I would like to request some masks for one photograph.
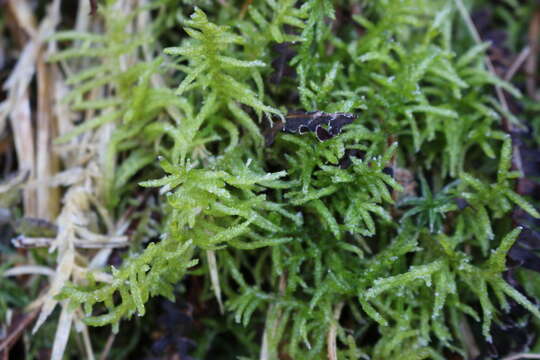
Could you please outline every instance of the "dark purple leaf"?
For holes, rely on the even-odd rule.
[[[318,126],[315,132],[316,132],[316,137],[317,137],[319,141],[324,141],[328,140],[333,137],[332,136],[326,129],[321,126]]]
[[[317,137],[320,141],[325,141],[341,133],[343,127],[351,123],[356,119],[356,115],[349,113],[325,113],[321,111],[313,111],[309,112],[299,111],[291,111],[285,118],[285,122],[278,121],[270,128],[266,129],[263,133],[267,147],[274,143],[274,141],[279,131],[296,134],[303,134],[307,132],[314,132]]]

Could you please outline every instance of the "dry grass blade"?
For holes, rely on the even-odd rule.
[[[32,274],[37,275],[43,275],[51,277],[56,273],[50,268],[44,266],[32,265],[22,265],[20,266],[12,267],[4,272],[3,275],[6,277]]]
[[[52,279],[50,287],[48,291],[48,295],[44,300],[42,310],[38,319],[34,327],[33,332],[35,333],[50,315],[58,303],[54,298],[60,291],[64,285],[69,280],[74,265],[75,253],[72,244],[71,245],[67,239],[62,245],[59,250],[58,260],[58,264],[55,275]]]
[[[109,237],[102,240],[75,240],[73,245],[77,248],[94,249],[105,249],[122,248],[128,246],[128,238],[125,236],[120,236],[116,237]],[[55,239],[51,238],[37,237],[27,237],[22,235],[12,239],[12,245],[17,248],[35,248],[50,247],[54,243]],[[102,237],[95,233],[94,236]]]
[[[51,360],[60,360],[62,359],[69,336],[73,319],[73,312],[69,311],[67,304],[63,304],[56,332],[51,356]]]
[[[8,93],[8,97],[0,106],[0,132],[5,128],[5,119],[9,117],[15,144],[20,170],[29,171],[31,180],[38,174],[42,175],[49,167],[51,162],[46,158],[51,152],[41,151],[49,149],[44,144],[50,141],[51,133],[41,131],[41,136],[38,135],[38,149],[42,152],[38,160],[44,161],[44,165],[37,167],[34,131],[32,124],[32,113],[30,104],[29,85],[35,73],[39,55],[46,37],[52,34],[59,20],[59,0],[55,0],[51,5],[47,15],[37,29],[35,25],[35,20],[30,6],[27,1],[11,1],[7,3],[6,8],[11,31],[18,42],[21,49],[21,55],[12,73],[3,86]],[[38,192],[34,189],[25,189],[23,196],[25,216],[35,216],[50,217],[49,210],[40,210],[39,202],[46,202],[49,195],[47,188]],[[43,121],[41,121],[37,128],[43,128]],[[44,120],[49,128],[50,121]],[[41,206],[41,208],[50,206],[46,204]]]
[[[39,54],[37,62],[38,108],[37,116],[36,157],[36,180],[39,184],[36,190],[37,194],[37,216],[49,220],[53,220],[56,216],[59,210],[59,192],[58,188],[49,187],[45,181],[58,171],[59,163],[58,157],[52,148],[52,142],[56,134],[56,130],[55,119],[53,113],[53,105],[54,83],[53,78],[55,70],[53,66],[45,63],[43,50]]]

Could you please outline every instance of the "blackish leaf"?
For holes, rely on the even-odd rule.
[[[333,137],[332,136],[326,129],[321,126],[318,126],[316,130],[316,137],[317,137],[319,141],[324,141],[328,140]]]
[[[301,129],[307,128],[310,132],[315,132],[319,126],[326,125],[330,134],[333,136],[339,134],[344,126],[350,124],[356,119],[356,115],[348,113],[325,113],[321,111],[303,112],[296,111],[290,113],[286,116],[286,120],[283,131],[291,133],[299,133]]]
[[[341,133],[343,127],[347,125],[352,123],[356,118],[357,117],[353,114],[341,113],[336,113],[340,115],[336,116],[334,119],[333,118],[329,125],[331,134],[334,135]]]
[[[314,132],[317,137],[320,141],[325,141],[341,133],[343,127],[351,123],[356,119],[356,115],[349,113],[325,113],[321,111],[313,111],[309,112],[299,111],[292,111],[285,117],[285,123],[278,121],[270,128],[266,129],[263,133],[267,147],[272,145],[279,131],[296,134],[304,134],[307,132]]]
[[[383,173],[388,175],[392,177],[393,179],[394,175],[394,171],[392,167],[385,167],[382,171]]]
[[[351,158],[354,157],[361,159],[365,157],[366,153],[363,151],[355,149],[347,149],[345,152],[344,156],[340,159],[339,164],[340,168],[345,169],[346,169],[352,165],[352,161]]]

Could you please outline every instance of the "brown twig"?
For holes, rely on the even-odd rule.
[[[531,54],[531,50],[530,46],[526,46],[518,55],[511,65],[507,72],[505,73],[504,78],[505,81],[510,81],[519,69],[528,58]]]
[[[108,356],[114,342],[116,335],[113,333],[111,333],[108,338],[102,353],[99,359],[100,360],[106,360]]]

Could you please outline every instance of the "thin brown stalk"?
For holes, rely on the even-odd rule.
[[[38,102],[37,121],[36,167],[37,195],[37,216],[50,221],[54,219],[58,213],[60,202],[60,196],[58,187],[48,187],[47,180],[58,171],[59,161],[57,156],[52,147],[52,142],[56,134],[55,120],[52,109],[54,89],[53,72],[51,65],[46,64],[44,60],[44,51],[39,54],[37,65]]]
[[[107,359],[115,339],[116,335],[113,333],[111,333],[108,338],[102,353],[99,359],[100,360],[105,360]]]
[[[339,302],[336,306],[334,310],[334,314],[332,323],[328,332],[327,339],[327,355],[329,360],[338,360],[337,351],[337,343],[336,339],[337,335],[337,329],[342,310],[344,306],[344,302]]]
[[[530,46],[526,46],[518,55],[508,70],[505,74],[504,79],[506,81],[510,81],[519,69],[528,58],[531,54],[531,50]]]

